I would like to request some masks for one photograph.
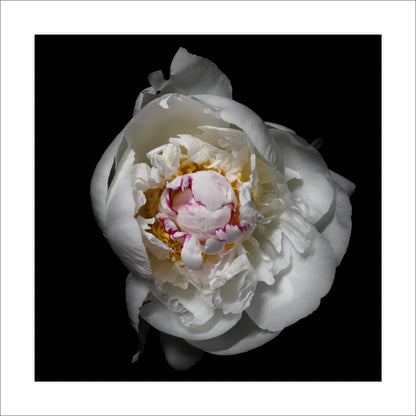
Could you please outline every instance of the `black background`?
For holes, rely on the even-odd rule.
[[[35,381],[202,380],[211,381],[381,381],[381,36],[370,35],[356,36],[215,36],[211,35],[161,36],[64,36],[36,35],[35,41]],[[171,60],[179,46],[215,62],[232,82],[234,99],[248,106],[265,120],[288,126],[310,142],[317,137],[325,140],[320,151],[330,168],[353,181],[357,185],[353,197],[353,228],[350,246],[337,272],[333,287],[316,312],[284,330],[275,340],[251,352],[227,357],[205,354],[202,360],[188,371],[178,372],[171,369],[164,359],[156,330],[150,331],[144,353],[138,363],[131,364],[130,359],[137,349],[137,337],[128,320],[125,304],[124,282],[127,272],[108,246],[93,218],[89,195],[90,180],[96,164],[106,148],[131,117],[136,97],[148,85],[147,74],[161,68],[167,78]]]

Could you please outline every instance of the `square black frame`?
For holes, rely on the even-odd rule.
[[[381,35],[35,35],[35,381],[381,381]],[[107,244],[93,218],[89,198],[89,183],[95,166],[107,146],[130,119],[137,94],[148,85],[147,74],[160,68],[168,75],[171,58],[180,46],[214,61],[232,82],[234,99],[248,106],[264,119],[288,126],[309,141],[323,137],[324,144],[320,151],[330,168],[356,183],[356,190],[352,197],[353,213],[353,230],[349,249],[337,272],[333,287],[316,312],[284,330],[275,340],[254,351],[230,357],[205,355],[202,361],[186,372],[173,371],[165,362],[156,331],[150,331],[143,357],[135,364],[129,363],[137,345],[136,336],[128,321],[124,297],[124,279],[127,273]]]

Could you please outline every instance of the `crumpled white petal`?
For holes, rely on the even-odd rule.
[[[336,267],[333,249],[327,240],[317,234],[310,252],[302,255],[292,248],[292,260],[290,268],[283,271],[274,284],[270,286],[259,284],[254,295],[250,306],[246,311],[250,317],[259,327],[271,331],[279,331],[305,317],[318,308],[321,298],[327,294],[333,282]]]
[[[175,337],[162,333],[160,333],[160,337],[161,343],[165,357],[170,366],[175,369],[179,371],[183,371],[188,369],[198,362],[202,357],[204,353],[201,349],[195,348],[193,347],[182,339]]]
[[[214,316],[206,323],[200,326],[192,327],[184,325],[179,316],[171,312],[154,297],[151,301],[143,305],[141,309],[141,317],[146,320],[149,324],[162,332],[184,339],[197,340],[209,339],[221,335],[233,327],[241,319],[241,314],[229,314],[225,315],[219,310],[215,310]]]

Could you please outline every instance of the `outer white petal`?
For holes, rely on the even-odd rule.
[[[138,338],[138,350],[132,357],[131,362],[133,363],[137,362],[140,356],[144,349],[147,336],[148,332],[149,332],[150,326],[146,321],[142,320],[139,321]]]
[[[96,220],[102,230],[103,228],[106,210],[106,201],[109,184],[110,173],[113,169],[117,153],[124,135],[124,129],[113,141],[103,154],[94,171],[91,183],[90,190],[93,210]]]
[[[295,197],[304,201],[309,208],[309,215],[313,223],[318,222],[322,216],[326,214],[330,208],[334,197],[334,188],[332,179],[326,164],[317,150],[290,132],[271,128],[270,133],[277,143],[282,156],[284,166],[296,171],[302,176],[302,181],[296,181],[296,186],[291,189]]]
[[[148,163],[149,161],[146,156],[148,152],[156,148],[169,142],[170,138],[184,133],[197,136],[201,133],[199,126],[208,125],[220,127],[229,127],[228,123],[211,114],[208,107],[197,100],[190,97],[174,94],[167,96],[163,96],[153,101],[144,107],[133,118],[126,127],[125,135],[127,142],[136,153],[136,158],[135,163]],[[167,108],[160,105],[164,99],[166,102]]]
[[[203,341],[195,341],[185,340],[191,345],[207,352],[218,355],[232,355],[246,352],[262,345],[268,342],[277,336],[282,331],[273,332],[261,329],[244,313],[243,314],[242,319],[234,327],[224,334],[215,338]]]
[[[335,259],[333,251],[328,241],[318,234],[308,255],[298,253],[296,250],[292,249],[293,260],[290,268],[283,271],[281,276],[277,276],[275,284],[269,286],[262,284],[258,285],[250,306],[246,311],[252,320],[259,326],[270,331],[279,331],[312,313],[319,305],[321,298],[327,294],[332,284],[335,273]]]
[[[155,298],[152,298],[151,301],[142,306],[140,316],[147,321],[150,325],[163,332],[183,339],[198,340],[209,339],[221,335],[233,327],[237,323],[242,314],[231,314],[225,315],[220,311],[216,309],[214,316],[204,325],[193,327],[186,327],[178,316],[171,312]]]
[[[235,101],[222,97],[207,95],[196,95],[195,98],[219,111],[220,117],[224,120],[241,128],[249,137],[253,145],[259,152],[272,166],[276,167],[280,166],[279,152],[278,147],[275,141],[271,139],[268,129],[260,117],[247,107]]]
[[[166,81],[163,80],[163,75],[160,70],[149,74],[149,80],[152,86],[142,91],[137,99],[135,107],[135,112],[139,111],[144,105],[164,94],[173,92],[177,93],[190,95],[197,94],[207,94],[232,98],[232,88],[229,79],[219,69],[216,64],[208,59],[204,58],[188,53],[187,50],[181,47],[175,55],[172,61],[170,69],[170,79]]]
[[[335,200],[334,211],[332,219],[320,234],[329,241],[334,251],[337,265],[339,265],[347,249],[350,238],[352,225],[351,216],[351,204],[348,195],[340,188],[336,185],[335,194]]]
[[[139,321],[139,317],[140,309],[148,294],[149,290],[144,281],[131,273],[130,273],[126,280],[126,302],[128,314],[132,325],[138,334],[139,338],[139,348],[132,358],[132,362],[136,362],[139,358],[140,355],[143,350],[149,326],[146,321]]]
[[[175,92],[192,95],[193,94],[207,94],[231,98],[232,94],[232,88],[229,79],[219,69],[216,64],[209,60],[189,53],[182,46],[175,55],[171,64],[170,73],[170,82],[173,84]]]
[[[128,314],[132,325],[135,330],[138,331],[140,309],[147,296],[149,292],[149,288],[144,281],[131,273],[130,273],[126,280],[126,302]]]
[[[354,192],[355,188],[355,184],[346,178],[332,171],[330,171],[331,176],[336,184],[349,196]]]
[[[161,343],[166,359],[170,365],[172,367],[176,370],[182,371],[188,369],[198,362],[202,357],[204,353],[202,350],[193,347],[183,340],[179,338],[175,337],[162,333],[160,333],[160,337]]]
[[[106,214],[103,226],[103,233],[114,251],[129,271],[149,279],[153,278],[149,261],[145,247],[143,243],[139,225],[134,217],[135,211],[135,204],[131,182],[130,171],[134,158],[134,152],[127,152],[120,164],[110,188],[107,204]]]

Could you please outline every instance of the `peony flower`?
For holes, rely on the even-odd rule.
[[[166,359],[176,369],[190,368],[205,352],[221,355],[239,354],[258,347],[273,339],[285,328],[313,312],[330,289],[336,269],[347,249],[351,231],[351,208],[349,197],[355,187],[350,181],[329,170],[317,150],[286,127],[264,121],[247,107],[232,100],[230,81],[212,61],[190,54],[181,47],[172,61],[170,79],[165,81],[161,70],[149,74],[150,86],[141,92],[136,102],[133,117],[104,153],[95,170],[91,185],[92,204],[96,219],[110,245],[129,271],[126,283],[127,309],[133,326],[144,341],[143,321],[159,330]]]

